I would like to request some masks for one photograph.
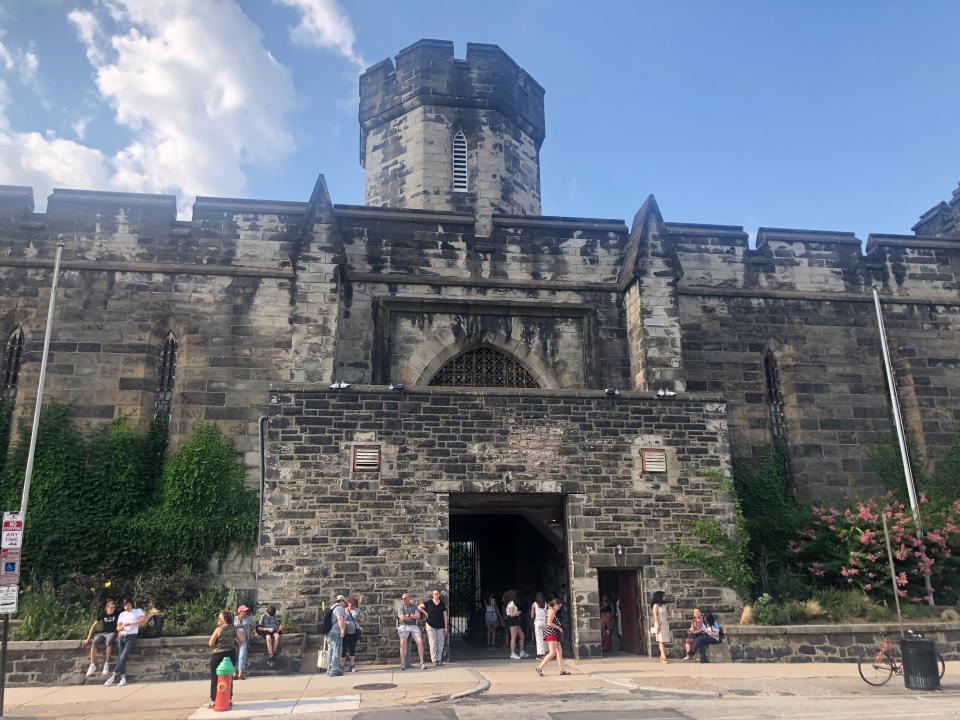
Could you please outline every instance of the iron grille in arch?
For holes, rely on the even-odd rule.
[[[493,387],[526,388],[538,388],[538,384],[526,368],[518,361],[505,353],[489,347],[484,346],[458,354],[439,369],[430,382],[430,386]]]

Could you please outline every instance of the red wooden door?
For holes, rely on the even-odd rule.
[[[621,617],[622,641],[622,651],[641,655],[642,645],[640,630],[640,618],[638,598],[637,575],[636,570],[618,571],[619,605]]]

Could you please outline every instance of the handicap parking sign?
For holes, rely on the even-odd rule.
[[[4,563],[3,572],[8,574],[15,573],[17,569],[17,563],[14,561],[9,561]]]

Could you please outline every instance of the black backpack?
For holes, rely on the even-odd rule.
[[[155,638],[160,637],[164,626],[164,616],[161,614],[153,614],[145,624],[139,631],[139,636],[142,638]]]
[[[333,626],[333,606],[324,613],[324,614],[320,624],[320,635],[327,635],[331,630]]]

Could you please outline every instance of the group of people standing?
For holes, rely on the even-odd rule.
[[[510,652],[510,660],[521,660],[530,657],[524,650],[527,640],[527,635],[524,628],[528,626],[527,618],[532,622],[538,660],[537,673],[542,675],[543,668],[552,660],[556,659],[561,676],[570,674],[563,669],[562,640],[564,632],[562,611],[564,598],[553,594],[548,600],[543,592],[537,592],[526,615],[519,607],[517,591],[510,589],[501,598],[504,608],[502,614],[495,594],[489,593],[484,602],[484,619],[487,629],[487,649],[495,649],[498,627],[505,627],[505,644]]]

